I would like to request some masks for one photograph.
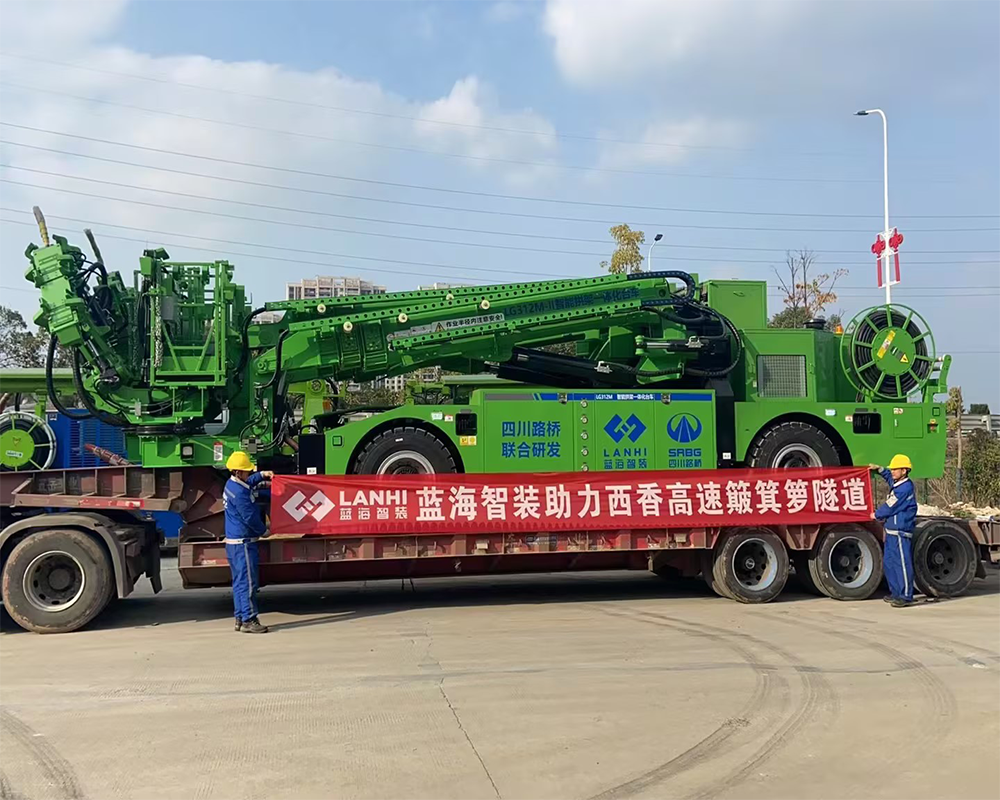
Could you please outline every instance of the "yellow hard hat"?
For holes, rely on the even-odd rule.
[[[226,462],[226,468],[231,471],[234,470],[251,472],[255,470],[255,466],[251,461],[247,453],[243,451],[234,451],[228,458]]]
[[[901,454],[896,454],[891,460],[889,464],[889,469],[912,469],[912,463],[908,456]]]

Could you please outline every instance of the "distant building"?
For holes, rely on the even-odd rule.
[[[435,366],[421,369],[417,371],[397,376],[376,378],[373,382],[373,387],[377,389],[384,389],[396,392],[402,392],[407,382],[431,383],[440,381],[442,371],[440,367]]]
[[[357,276],[317,276],[316,278],[304,279],[296,283],[286,283],[286,299],[293,300],[329,297],[344,297],[380,294],[386,294],[386,286],[374,284]]]
[[[466,288],[472,286],[469,284],[454,284],[450,283],[434,282],[433,284],[425,285],[418,285],[417,290],[434,290],[458,288]]]

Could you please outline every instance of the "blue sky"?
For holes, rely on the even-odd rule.
[[[786,249],[813,248],[822,270],[849,269],[834,309],[848,316],[880,300],[869,247],[881,225],[881,131],[878,119],[851,116],[858,107],[882,106],[890,115],[890,221],[904,233],[903,278],[893,300],[914,306],[930,322],[940,352],[953,352],[952,384],[962,383],[967,399],[1000,407],[1000,9],[997,3],[614,2],[464,3],[177,2],[15,3],[0,7],[2,163],[3,302],[31,315],[37,302],[21,278],[31,204],[43,206],[57,231],[94,227],[113,266],[130,273],[143,246],[164,243],[177,258],[210,259],[229,254],[256,300],[281,298],[284,282],[321,273],[360,274],[399,290],[438,281],[483,282],[593,274],[611,249],[606,228],[619,221],[665,236],[656,263],[714,277],[771,278]]]

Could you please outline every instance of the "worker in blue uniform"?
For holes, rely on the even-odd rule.
[[[917,502],[913,483],[908,476],[913,466],[907,455],[897,454],[891,460],[888,468],[870,465],[872,469],[877,470],[891,490],[885,502],[874,511],[873,518],[884,523],[884,572],[891,594],[884,599],[894,607],[906,607],[914,604],[914,577],[912,547],[912,540],[917,512]]]
[[[253,633],[266,633],[269,629],[258,621],[257,593],[259,586],[259,538],[266,534],[266,527],[261,511],[255,502],[257,493],[274,475],[269,471],[257,471],[246,452],[236,451],[229,456],[225,464],[231,475],[224,488],[223,497],[225,512],[225,542],[227,558],[231,570],[236,632]]]

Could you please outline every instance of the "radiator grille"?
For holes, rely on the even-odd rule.
[[[759,355],[757,361],[758,387],[758,395],[763,398],[789,398],[806,396],[806,357],[801,355]]]

